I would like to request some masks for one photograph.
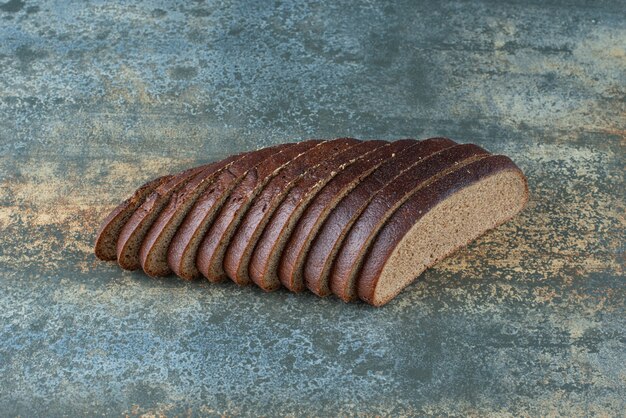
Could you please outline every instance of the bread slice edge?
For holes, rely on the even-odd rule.
[[[382,306],[391,300],[425,270],[487,232],[510,220],[523,209],[529,198],[527,180],[521,171],[508,157],[497,155],[480,160],[444,177],[412,196],[389,220],[379,232],[361,269],[358,281],[358,295],[362,300],[375,306]]]
[[[165,175],[152,180],[144,184],[135,190],[132,196],[121,203],[111,211],[101,224],[97,233],[94,245],[94,251],[96,256],[100,259],[106,261],[115,261],[117,258],[116,244],[121,230],[137,208],[141,206],[148,196],[158,187],[171,179],[172,175]]]

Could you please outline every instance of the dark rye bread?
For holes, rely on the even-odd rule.
[[[352,164],[366,157],[376,150],[390,143],[386,141],[365,141],[327,159],[298,179],[274,211],[255,244],[251,255],[240,262],[240,267],[248,270],[251,278],[258,286],[267,291],[271,291],[279,288],[281,284],[277,274],[278,264],[285,245],[294,227],[309,203],[326,184]],[[225,260],[225,267],[228,260],[228,256]]]
[[[116,245],[120,232],[134,212],[157,187],[169,180],[172,176],[166,175],[147,182],[136,190],[132,196],[120,204],[112,210],[102,223],[97,234],[94,247],[95,255],[99,258],[106,261],[112,261],[117,259]]]
[[[314,239],[307,256],[303,271],[307,288],[319,296],[325,296],[331,293],[327,282],[331,271],[332,263],[345,235],[359,215],[376,193],[404,171],[427,160],[431,156],[454,145],[452,141],[444,139],[434,139],[423,141],[396,156],[393,160],[380,167],[366,178],[341,200],[328,216]]]
[[[153,277],[169,275],[171,271],[167,263],[167,254],[170,243],[178,228],[191,208],[198,198],[213,182],[219,174],[231,164],[242,157],[241,153],[213,163],[208,166],[182,189],[173,195],[168,204],[158,217],[146,235],[140,248],[140,262],[145,273]]]
[[[157,187],[148,197],[144,202],[131,216],[122,229],[118,238],[116,246],[118,264],[123,268],[127,270],[134,270],[140,268],[139,251],[142,242],[149,229],[160,212],[169,201],[171,196],[195,176],[199,174],[206,166],[200,166],[185,171],[172,177],[171,179]]]
[[[507,156],[489,156],[442,177],[411,196],[387,221],[377,233],[358,275],[358,296],[364,301],[376,306],[383,306],[425,270],[488,231],[506,222],[522,210],[528,200],[527,182],[522,172]]]
[[[377,307],[387,303],[426,269],[486,232],[505,222],[522,210],[528,199],[527,181],[521,172],[508,157],[491,155],[475,145],[459,145],[445,138],[432,138],[424,141],[403,140],[392,143],[346,139],[282,145],[232,157],[146,183],[107,216],[96,237],[95,252],[101,259],[116,259],[123,268],[134,269],[140,263],[150,275],[167,274],[168,267],[184,278],[192,278],[200,274],[202,244],[213,239],[214,251],[208,258],[212,280],[224,278],[225,269],[242,284],[251,279],[265,290],[275,290],[282,283],[291,290],[300,291],[307,287],[320,296],[333,292],[346,301],[360,299]]]
[[[261,164],[265,163],[268,158],[291,148],[296,144],[289,143],[261,149],[248,153],[221,172],[209,188],[203,192],[194,204],[175,234],[170,243],[167,256],[168,265],[175,274],[184,279],[191,280],[199,276],[199,272],[196,266],[196,255],[201,241],[233,189],[238,185],[248,172]]]
[[[307,255],[314,238],[317,234],[327,216],[348,193],[381,166],[386,167],[392,167],[395,161],[396,156],[404,153],[406,149],[416,146],[420,142],[410,139],[396,141],[378,149],[365,158],[348,167],[331,180],[314,198],[304,212],[293,229],[281,255],[278,267],[278,275],[282,284],[290,290],[299,292],[305,289],[304,276],[303,270]],[[442,139],[442,141],[449,141],[450,147],[454,142]]]
[[[232,236],[223,257],[223,267],[226,275],[239,285],[246,285],[250,283],[249,268],[249,261],[258,239],[262,234],[274,211],[294,185],[309,173],[323,166],[328,167],[329,156],[341,156],[348,152],[361,142],[352,138],[339,138],[321,144],[298,157],[290,162],[262,188],[242,215],[235,232]],[[333,168],[337,168],[336,161]]]
[[[284,176],[283,171],[286,167],[296,167],[300,170],[304,170],[302,161],[319,146],[325,145],[328,141],[311,140],[298,143],[281,153],[273,155],[262,165],[249,172],[233,191],[209,230],[205,236],[198,250],[196,265],[199,271],[211,282],[219,282],[227,277],[223,265],[225,252],[243,216],[256,196],[275,175]]]
[[[376,232],[396,209],[414,194],[439,178],[453,171],[462,170],[463,166],[477,160],[488,156],[488,152],[478,146],[470,144],[464,144],[443,150],[403,173],[378,192],[366,206],[343,239],[341,246],[332,263],[331,273],[328,279],[332,292],[343,300],[348,301],[356,299],[356,290],[355,277],[360,267],[364,254],[367,250]]]

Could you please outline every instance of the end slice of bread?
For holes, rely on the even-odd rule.
[[[356,291],[355,278],[365,252],[369,246],[376,232],[392,213],[416,192],[450,172],[462,169],[466,165],[489,155],[487,151],[473,144],[463,144],[446,149],[412,167],[399,176],[378,192],[361,213],[346,235],[332,263],[332,271],[329,278],[330,287],[333,293],[345,301],[350,301],[356,299]]]
[[[379,230],[373,243],[370,247],[357,279],[358,296],[364,301],[376,306],[384,305],[399,293],[426,269],[490,230],[509,220],[523,209],[529,199],[527,181],[520,169],[506,156],[491,156],[475,162],[440,178],[415,194],[400,207]]]
[[[94,247],[95,255],[99,258],[106,261],[113,261],[117,259],[116,245],[120,232],[135,211],[157,187],[171,179],[171,175],[166,175],[155,179],[148,182],[137,189],[132,196],[120,204],[112,210],[102,223],[97,234]]]

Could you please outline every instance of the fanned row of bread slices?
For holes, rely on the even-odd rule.
[[[361,300],[377,307],[387,303],[426,269],[491,229],[509,220],[523,209],[528,199],[527,181],[520,169],[506,156],[494,155],[475,145],[458,143],[446,138],[359,141],[351,137],[331,140],[312,140],[283,144],[234,155],[222,160],[150,181],[112,211],[102,224],[95,243],[95,254],[102,260],[117,260],[122,268],[129,270],[142,269],[150,276],[176,275],[188,281],[203,276],[213,282],[229,279],[240,285],[255,284],[268,292],[283,287],[297,293],[306,289],[320,296],[334,294],[345,301]]]

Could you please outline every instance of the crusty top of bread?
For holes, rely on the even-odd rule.
[[[369,155],[374,151],[389,144],[387,141],[364,141],[350,148],[327,159],[309,171],[297,181],[277,207],[256,243],[253,251],[248,261],[248,269],[251,278],[259,287],[266,291],[277,290],[281,284],[278,275],[278,264],[285,245],[293,229],[304,211],[322,188],[349,166]]]
[[[247,208],[250,201],[266,183],[272,177],[291,161],[307,151],[320,145],[324,141],[310,140],[294,144],[287,148],[268,157],[263,163],[251,169],[231,191],[227,200],[199,246],[196,261],[196,265],[202,274],[211,281],[220,281],[226,278],[223,266],[224,253],[241,217]]]
[[[140,247],[140,262],[145,273],[151,276],[164,276],[172,273],[167,263],[167,253],[171,240],[190,209],[202,192],[206,190],[220,173],[243,156],[239,153],[209,165],[199,174],[190,181],[180,190],[173,195],[168,204],[161,212],[147,233]]]
[[[365,179],[337,204],[333,210],[328,216],[310,248],[304,268],[304,276],[308,289],[320,296],[330,295],[329,279],[334,258],[346,234],[367,204],[379,191],[400,174],[433,155],[454,145],[452,141],[438,138],[421,142],[401,153],[391,162],[380,167]]]
[[[235,234],[231,238],[224,255],[223,264],[226,273],[234,281],[239,284],[248,284],[250,280],[248,269],[249,259],[258,239],[277,206],[299,179],[313,169],[319,166],[330,155],[342,155],[344,151],[353,147],[360,141],[350,138],[342,138],[328,141],[308,150],[299,156],[291,160],[264,185],[254,197],[250,192],[250,206],[242,212]]]
[[[326,184],[348,167],[367,156],[379,148],[389,144],[387,141],[364,141],[323,161],[299,178],[275,210],[256,243],[247,267],[251,278],[258,286],[267,291],[274,290],[280,287],[280,282],[277,271],[278,264],[286,242],[304,210],[308,207],[309,203]]]
[[[405,149],[415,145],[418,141],[408,139],[395,141],[378,149],[365,158],[348,167],[326,184],[308,205],[288,237],[278,265],[278,275],[281,282],[284,286],[293,291],[301,291],[305,289],[303,274],[304,263],[313,239],[329,213],[343,197],[381,165],[390,164],[389,160],[395,158],[396,154],[401,152]]]
[[[242,180],[249,170],[265,162],[268,158],[295,145],[290,143],[261,149],[247,154],[229,166],[226,170],[222,171],[209,188],[198,198],[173,237],[168,250],[168,265],[179,277],[189,280],[196,278],[200,273],[196,266],[196,258],[198,249],[207,231],[211,226],[215,217],[230,194],[232,189]]]

